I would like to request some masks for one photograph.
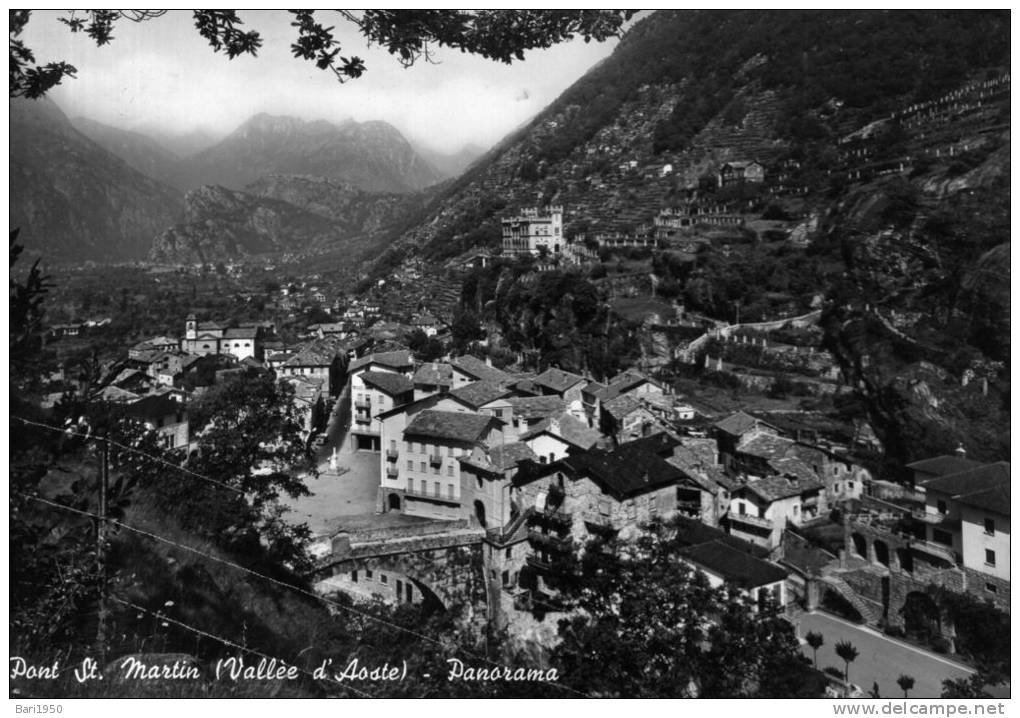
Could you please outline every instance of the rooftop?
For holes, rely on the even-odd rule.
[[[411,435],[471,443],[478,441],[485,435],[491,426],[500,424],[499,420],[492,417],[464,412],[449,412],[428,409],[418,413],[404,431],[405,435]]]
[[[287,367],[329,366],[337,356],[336,346],[330,342],[323,340],[315,340],[306,344],[282,364]]]
[[[760,478],[749,481],[740,488],[746,488],[769,503],[786,498],[798,496],[811,491],[816,491],[824,488],[824,483],[815,477],[808,479],[802,479],[791,473],[781,476],[772,476]]]
[[[352,372],[364,367],[374,364],[395,369],[404,369],[414,367],[414,360],[413,355],[410,350],[398,350],[387,352],[378,352],[367,355],[352,362],[349,369]]]
[[[603,435],[597,430],[589,427],[583,422],[566,413],[544,419],[520,436],[521,440],[525,440],[546,432],[554,435],[573,445],[582,449],[591,449]]]
[[[766,423],[742,411],[739,411],[713,425],[718,429],[732,436],[740,436],[748,431],[752,430],[758,423]]]
[[[452,367],[449,363],[430,362],[422,364],[416,371],[413,380],[415,385],[435,385],[448,386],[452,385]]]
[[[390,396],[396,396],[413,390],[413,385],[412,381],[402,374],[398,374],[391,372],[365,371],[360,375],[362,380],[366,385],[374,387],[382,391]]]
[[[509,397],[507,401],[513,409],[514,416],[528,420],[535,419],[541,419],[561,413],[566,409],[565,402],[558,396],[532,396],[527,397]]]
[[[1010,515],[1010,462],[995,462],[925,481],[923,485],[926,491],[947,494],[960,503],[1005,515]]]
[[[786,579],[788,572],[776,565],[744,552],[721,540],[713,540],[683,549],[679,552],[688,560],[707,571],[719,576],[728,582],[746,589],[769,585]]]
[[[549,368],[534,378],[534,384],[543,388],[548,389],[559,395],[579,383],[588,381],[583,377],[557,368]]]
[[[503,384],[490,381],[476,381],[450,391],[449,394],[476,409],[488,403],[509,395],[511,391]]]
[[[477,380],[481,380],[508,384],[513,383],[514,377],[501,370],[491,366],[484,361],[472,355],[464,355],[450,359],[453,368]]]
[[[636,495],[678,482],[684,478],[684,473],[645,446],[631,446],[624,444],[611,451],[596,449],[562,459],[563,464],[588,477],[620,498]]]
[[[943,455],[906,464],[907,468],[919,473],[935,476],[942,476],[967,470],[980,466],[980,462],[973,461],[957,455]]]

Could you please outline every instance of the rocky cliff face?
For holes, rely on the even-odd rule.
[[[322,121],[308,122],[290,117],[261,114],[250,119],[221,142],[183,161],[178,168],[177,184],[187,187],[209,184],[217,184],[239,190],[263,176],[271,174],[313,175],[351,184],[363,190],[382,192],[409,192],[421,189],[440,180],[438,173],[422,159],[396,129],[384,122],[359,123],[349,120],[339,124]]]
[[[50,260],[73,261],[91,260],[116,261],[144,258],[148,252],[152,237],[179,217],[181,204],[176,191],[144,175],[76,130],[52,100],[10,100],[10,228],[21,227],[20,239],[29,254],[40,254]]]

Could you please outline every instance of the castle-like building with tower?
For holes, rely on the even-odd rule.
[[[537,208],[524,208],[519,215],[502,219],[502,251],[504,255],[540,254],[540,248],[544,247],[551,256],[562,252],[566,243],[563,233],[563,206],[550,206],[541,211]]]
[[[239,360],[250,358],[260,359],[263,354],[262,340],[263,332],[262,326],[252,324],[235,327],[228,327],[215,322],[198,322],[194,314],[188,314],[185,325],[185,335],[180,344],[181,351],[191,354],[201,355],[216,354],[231,354]]]

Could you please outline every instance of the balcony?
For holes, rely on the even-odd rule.
[[[564,553],[572,551],[573,547],[573,542],[569,537],[563,538],[548,534],[544,534],[536,530],[532,529],[528,531],[528,539],[534,545],[540,546],[548,550]]]
[[[961,557],[949,546],[930,541],[916,539],[910,542],[911,549],[927,554],[954,565],[958,565],[961,561]]]
[[[399,451],[395,449],[387,449],[385,453],[387,461],[397,461],[399,455]]]
[[[372,420],[371,416],[368,415],[356,414],[353,421],[357,424],[366,425],[371,424]]]
[[[582,515],[582,519],[588,532],[608,538],[617,533],[617,529],[612,525],[611,518],[596,512],[585,511]]]
[[[405,489],[405,495],[408,496],[446,504],[457,505],[461,503],[459,498],[451,498],[446,494],[440,494],[433,491],[422,491],[418,488],[411,488],[409,487]]]
[[[387,478],[394,479],[398,478],[399,473],[397,466],[388,466],[386,470],[386,474]]]
[[[700,513],[702,508],[702,503],[700,499],[698,500],[683,500],[677,502],[677,510],[686,513]]]
[[[731,523],[737,522],[756,527],[762,529],[766,529],[770,531],[774,528],[774,523],[771,519],[749,515],[743,515],[730,513],[729,518]]]
[[[536,511],[532,512],[528,519],[530,525],[543,525],[561,532],[568,532],[574,523],[570,514],[557,510],[552,511]]]
[[[429,464],[432,466],[442,466],[443,461],[443,457],[439,454],[434,454],[429,456]]]
[[[371,408],[371,401],[368,399],[357,399],[355,402],[355,407],[361,409],[365,409],[367,410]]]

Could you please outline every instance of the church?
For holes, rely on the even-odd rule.
[[[181,351],[190,354],[200,355],[217,354],[231,354],[239,360],[247,358],[261,359],[263,354],[262,339],[262,327],[255,325],[250,325],[235,327],[227,327],[215,322],[198,322],[193,312],[186,318],[185,335],[180,344]]]

